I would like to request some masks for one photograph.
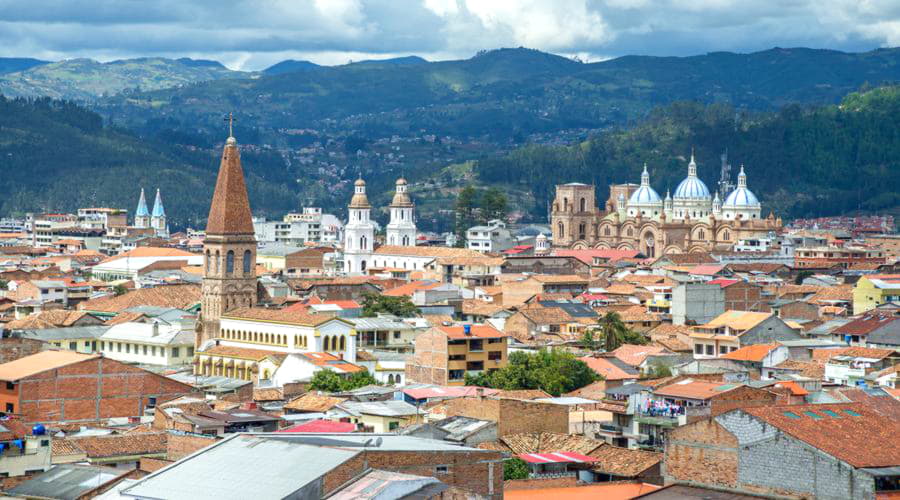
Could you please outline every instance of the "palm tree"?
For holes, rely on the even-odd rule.
[[[609,312],[600,318],[599,323],[600,330],[603,334],[603,343],[604,347],[607,352],[613,351],[625,342],[628,334],[628,329],[617,312]]]

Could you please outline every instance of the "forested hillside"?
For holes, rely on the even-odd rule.
[[[896,209],[900,204],[900,122],[896,118],[900,112],[900,91],[897,86],[848,95],[840,105],[817,107],[788,106],[775,113],[749,114],[736,111],[731,105],[719,104],[706,106],[693,102],[680,102],[655,110],[645,122],[635,127],[601,134],[579,145],[570,147],[528,146],[501,158],[484,158],[478,162],[475,170],[481,183],[531,187],[539,203],[530,209],[537,216],[544,215],[555,184],[567,182],[586,182],[598,185],[598,196],[607,196],[607,186],[613,182],[638,182],[643,162],[648,164],[653,185],[663,197],[667,188],[674,189],[686,173],[686,160],[693,146],[696,152],[700,176],[712,189],[719,177],[720,154],[726,150],[736,173],[740,163],[745,165],[750,188],[760,197],[765,207],[785,217],[840,214],[856,210],[877,211]]]
[[[168,213],[174,226],[197,225],[205,220],[218,166],[220,152],[210,150],[205,152],[141,140],[126,131],[105,128],[99,115],[70,103],[43,99],[33,101],[0,98],[0,215],[32,211],[71,211],[84,206],[114,206],[134,210],[141,186],[150,191],[158,187],[162,189]],[[295,207],[297,193],[286,184],[277,167],[281,158],[247,151],[242,156],[249,169],[248,185],[255,208],[263,212],[268,208],[282,212]],[[270,173],[268,179],[255,174],[256,169]],[[261,165],[275,164],[275,168],[257,168]]]

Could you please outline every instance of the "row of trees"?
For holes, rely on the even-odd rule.
[[[572,354],[561,350],[544,350],[534,353],[514,352],[509,355],[509,362],[507,366],[490,372],[483,372],[476,375],[466,374],[465,384],[507,390],[540,389],[554,396],[563,394],[585,386],[600,379],[599,375]]]

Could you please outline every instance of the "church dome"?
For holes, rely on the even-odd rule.
[[[641,184],[639,188],[633,192],[628,201],[628,205],[649,205],[662,203],[662,200],[658,193],[649,185],[649,174],[645,163],[641,180]]]
[[[738,187],[727,196],[722,208],[757,208],[761,205],[755,194],[746,187],[746,176],[742,165],[738,180]]]
[[[688,170],[688,175],[678,186],[673,197],[675,199],[709,199],[711,196],[709,189],[703,181],[697,177],[696,169],[696,165],[693,154],[692,155]]]
[[[355,186],[357,186],[361,187],[366,185],[365,181],[361,178],[355,181]]]

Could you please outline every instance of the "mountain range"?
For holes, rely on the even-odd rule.
[[[727,147],[741,160],[772,161],[760,148],[790,156],[777,162],[786,178],[801,179],[808,196],[798,203],[779,201],[771,206],[796,216],[819,211],[846,194],[832,184],[854,165],[887,177],[887,182],[864,184],[880,202],[864,205],[857,183],[853,202],[833,206],[836,213],[856,208],[883,209],[900,205],[886,190],[895,187],[891,160],[857,160],[845,149],[822,157],[820,153],[836,147],[822,130],[835,126],[852,142],[873,134],[894,152],[892,139],[876,131],[885,114],[869,109],[851,116],[834,107],[849,93],[900,82],[900,49],[883,49],[855,54],[825,50],[777,48],[752,54],[714,53],[685,58],[630,56],[589,64],[546,53],[522,48],[485,51],[467,60],[431,62],[415,57],[323,67],[307,61],[284,61],[259,72],[235,72],[214,61],[149,58],[100,63],[88,60],[52,61],[0,59],[0,92],[10,96],[45,96],[78,100],[91,111],[55,101],[5,101],[9,114],[0,117],[0,128],[8,139],[0,144],[0,170],[10,174],[1,188],[0,214],[45,209],[70,210],[89,202],[129,207],[138,187],[162,186],[178,224],[199,224],[205,216],[205,200],[223,137],[222,115],[234,111],[255,210],[271,216],[310,202],[340,213],[351,189],[347,179],[361,173],[370,181],[373,203],[388,199],[394,178],[405,174],[419,193],[422,220],[435,217],[463,184],[500,187],[510,194],[513,208],[540,218],[553,183],[579,180],[599,183],[634,181],[633,169],[654,156],[666,166],[657,177],[671,183],[680,173],[674,160],[693,144],[704,147],[705,168],[713,168],[715,156]],[[821,133],[821,139],[787,145],[790,117],[803,121],[802,133]],[[63,116],[84,112],[93,117],[94,128],[73,130]],[[799,175],[823,158],[829,163],[819,179]],[[70,158],[70,144],[79,144],[78,164]],[[701,111],[686,112],[682,101],[694,101]],[[31,144],[57,144],[49,151],[39,151]],[[70,184],[70,173],[91,182]],[[302,152],[311,145],[321,150],[317,156]],[[30,112],[42,117],[40,126],[27,118]],[[528,145],[574,143],[574,147]],[[767,183],[780,173],[766,170]]]

